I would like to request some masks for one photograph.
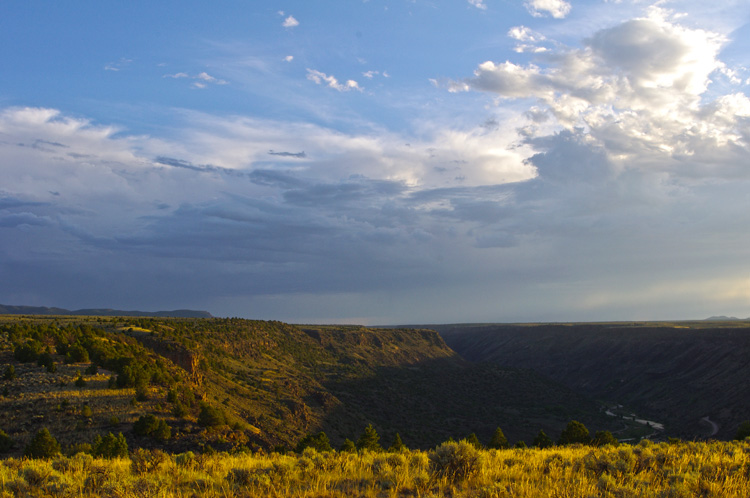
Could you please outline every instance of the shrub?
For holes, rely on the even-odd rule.
[[[187,408],[182,402],[178,401],[174,403],[172,411],[173,416],[177,418],[181,418],[186,416],[189,412],[188,408]]]
[[[24,456],[31,458],[50,458],[60,454],[60,446],[56,439],[52,436],[47,428],[43,428],[36,433],[24,450]]]
[[[44,366],[48,372],[53,373],[57,371],[57,367],[51,354],[47,352],[40,354],[37,358],[37,366]]]
[[[428,457],[429,459],[430,470],[435,476],[446,479],[452,483],[459,483],[471,477],[479,471],[481,463],[481,454],[475,447],[465,440],[458,442],[445,442],[429,453]]]
[[[88,404],[85,404],[81,409],[81,416],[84,418],[90,418],[93,416],[93,412],[91,408]]]
[[[169,458],[163,451],[157,449],[149,450],[143,448],[139,448],[130,454],[131,464],[133,472],[140,474],[157,471],[162,464]]]
[[[24,363],[28,363],[36,361],[41,351],[42,347],[41,343],[32,340],[25,343],[16,345],[14,349],[14,358],[19,361]]]
[[[195,455],[192,451],[186,451],[188,452],[178,454],[174,456],[175,464],[181,467],[185,467],[189,468],[194,465],[196,460]]]
[[[206,403],[202,403],[199,415],[197,421],[198,425],[202,427],[214,427],[224,425],[227,423],[227,417],[223,410],[212,406]]]
[[[140,417],[133,425],[133,431],[136,435],[149,436],[154,439],[163,441],[168,440],[171,436],[171,428],[165,420],[159,418],[152,414],[148,414]]]
[[[6,452],[12,449],[14,443],[11,437],[6,433],[2,430],[0,430],[0,453]]]
[[[70,347],[69,347],[65,357],[65,363],[82,363],[89,362],[89,352],[79,343],[77,343]]]
[[[307,435],[301,439],[294,451],[301,453],[307,448],[312,448],[320,452],[328,451],[332,451],[329,439],[325,433],[322,431],[315,435]]]
[[[9,365],[5,370],[4,372],[3,379],[6,380],[13,380],[17,378],[17,375],[15,369],[13,365]]]
[[[94,375],[98,374],[98,367],[96,363],[92,363],[89,367],[86,368],[85,373],[88,375]]]
[[[121,432],[116,436],[110,432],[104,437],[97,435],[94,441],[92,452],[94,456],[99,457],[107,458],[128,457],[128,448],[127,441]]]
[[[78,375],[78,376],[73,384],[77,387],[84,387],[86,384],[86,382],[82,375],[82,374],[79,370]]]

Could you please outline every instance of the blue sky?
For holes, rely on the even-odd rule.
[[[745,2],[558,0],[341,0],[270,2],[3,2],[0,9],[0,303],[153,310],[196,307],[220,315],[303,322],[339,322],[373,324],[501,321],[620,320],[699,318],[718,314],[750,316],[750,97],[750,6]]]

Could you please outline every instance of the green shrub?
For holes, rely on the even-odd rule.
[[[91,408],[88,404],[85,404],[81,409],[81,416],[84,418],[90,418],[93,416],[93,412]]]
[[[0,453],[4,453],[11,450],[14,444],[14,442],[10,436],[2,430],[0,430]]]
[[[67,352],[65,356],[65,363],[82,363],[89,362],[89,352],[79,343],[77,343],[70,347],[69,347]]]
[[[94,456],[99,457],[107,458],[128,457],[128,448],[127,441],[121,432],[116,436],[110,433],[103,437],[99,435],[95,438],[92,452]]]
[[[133,425],[133,430],[136,435],[149,436],[157,440],[163,441],[168,440],[171,436],[171,428],[165,420],[159,418],[152,414],[148,414],[140,417]]]
[[[18,361],[25,363],[28,363],[36,361],[42,349],[41,343],[32,340],[15,346],[14,351],[14,358]]]
[[[24,450],[24,456],[31,458],[50,458],[60,454],[60,446],[56,439],[52,436],[47,428],[43,428],[36,433]]]
[[[312,448],[321,452],[328,451],[332,451],[329,439],[325,433],[322,431],[315,435],[306,435],[298,444],[295,449],[296,452],[301,453],[307,448]]]
[[[82,375],[82,374],[79,370],[78,375],[78,376],[73,384],[77,387],[84,387],[86,384],[86,382]]]
[[[138,448],[130,454],[132,471],[139,474],[154,472],[158,471],[159,467],[170,458],[162,451],[157,449],[151,450],[142,448]]]
[[[45,352],[38,355],[37,360],[37,366],[44,366],[48,372],[52,373],[56,372],[57,368],[56,364],[55,364],[53,356],[49,352]]]
[[[198,425],[202,427],[214,427],[224,425],[227,423],[227,417],[223,410],[212,406],[206,403],[202,403],[199,415],[197,421]]]
[[[471,444],[465,440],[458,442],[445,442],[428,454],[430,470],[437,477],[446,479],[452,483],[459,483],[473,476],[479,471],[481,463],[481,453]]]
[[[5,370],[3,375],[3,379],[11,381],[17,378],[17,375],[15,369],[13,365],[9,365]]]

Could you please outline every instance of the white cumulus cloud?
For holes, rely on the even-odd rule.
[[[555,18],[561,19],[567,16],[571,9],[571,5],[564,0],[528,0],[524,3],[527,9],[534,17],[540,17],[549,15]]]
[[[298,26],[300,24],[299,21],[292,16],[290,15],[283,20],[282,26],[286,28],[290,28]]]

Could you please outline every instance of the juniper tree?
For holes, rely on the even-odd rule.
[[[509,447],[508,441],[501,428],[497,427],[488,445],[488,448],[497,449],[504,449]]]
[[[584,444],[588,444],[592,441],[588,430],[583,423],[575,420],[571,420],[561,434],[559,440],[559,445],[576,444],[574,443]]]
[[[389,446],[389,451],[394,452],[398,452],[402,451],[406,449],[406,447],[403,443],[399,433],[396,433],[396,434],[392,443],[390,447]]]
[[[541,429],[534,439],[532,443],[533,446],[541,449],[550,447],[554,445],[553,440]]]
[[[50,458],[60,454],[60,446],[56,439],[52,436],[47,428],[43,428],[36,433],[24,450],[24,456],[31,458]]]

